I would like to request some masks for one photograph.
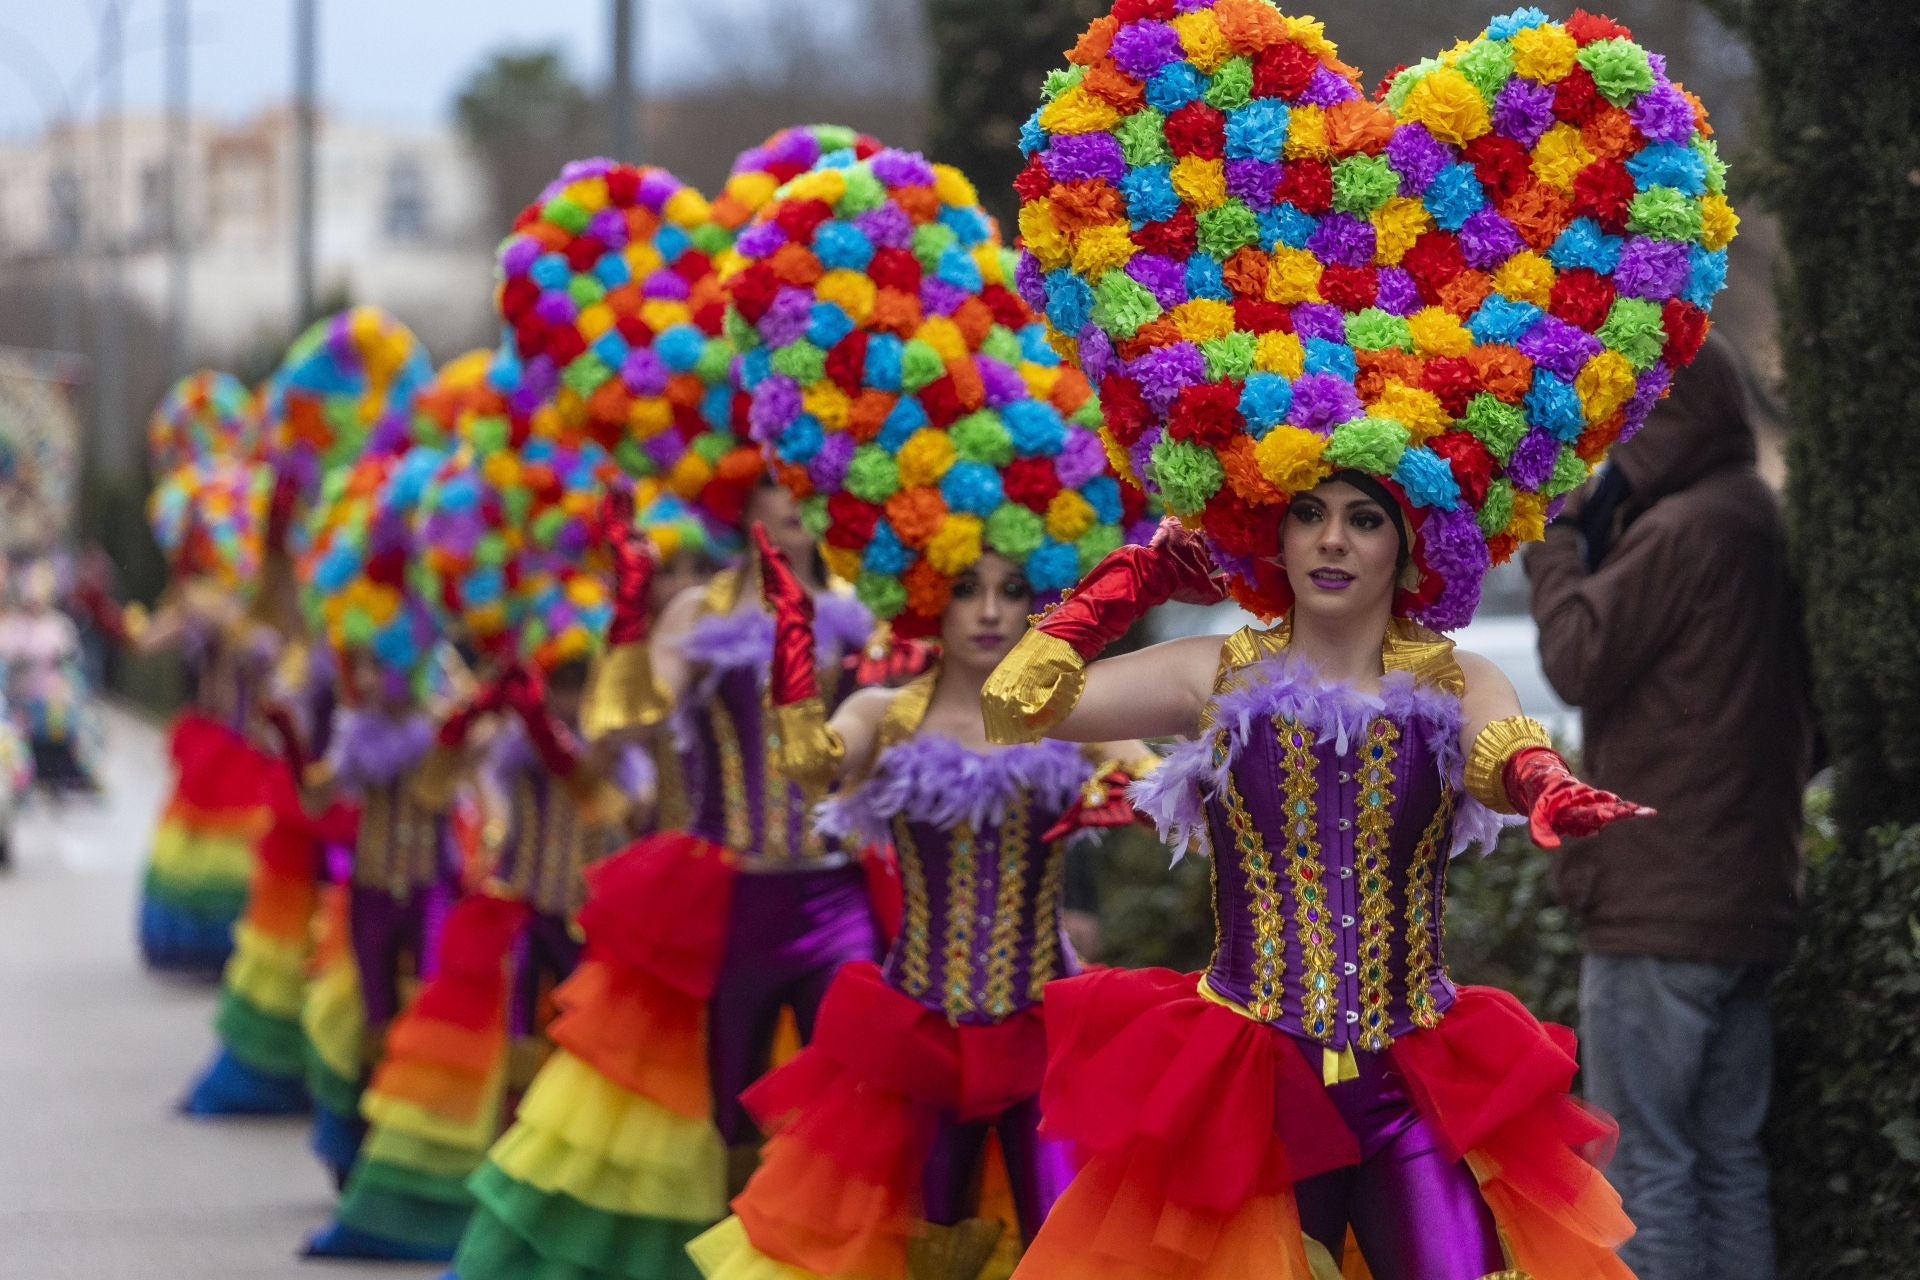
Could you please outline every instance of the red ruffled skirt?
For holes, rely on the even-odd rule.
[[[1104,970],[1049,985],[1045,1007],[1049,1060],[1042,1099],[1045,1133],[1074,1143],[1086,1163],[1029,1249],[1015,1276],[1036,1280],[1313,1280],[1293,1199],[1292,1183],[1358,1161],[1360,1150],[1313,1069],[1286,1034],[1198,995],[1195,976],[1159,970]],[[1611,1151],[1613,1122],[1568,1094],[1576,1068],[1572,1033],[1539,1023],[1514,997],[1492,988],[1464,987],[1440,1026],[1401,1037],[1389,1050],[1417,1109],[1473,1171],[1518,1269],[1537,1280],[1631,1280],[1612,1251],[1632,1229],[1598,1166]],[[1367,1274],[1349,1263],[1348,1279]]]
[[[918,1199],[921,1175],[943,1116],[964,1122],[991,1118],[1039,1092],[1046,1065],[1045,1031],[1038,1007],[996,1024],[957,1026],[885,983],[876,965],[862,961],[841,968],[823,1001],[811,1043],[790,1062],[766,1075],[742,1099],[769,1136],[759,1170],[733,1207],[755,1251],[821,1277],[906,1275],[906,1245],[922,1228]]]

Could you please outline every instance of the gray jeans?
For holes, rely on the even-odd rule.
[[[1768,1108],[1772,1067],[1772,1030],[1768,999],[1771,971],[1757,966],[1686,962],[1655,957],[1589,954],[1582,958],[1580,1028],[1585,1095],[1619,1121],[1619,1150],[1607,1171],[1638,1230],[1619,1253],[1640,1280],[1773,1280],[1775,1273],[1767,1162],[1758,1136]]]

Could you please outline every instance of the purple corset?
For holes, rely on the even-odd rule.
[[[957,1023],[995,1023],[1039,1002],[1045,983],[1079,967],[1061,932],[1060,903],[1066,841],[1043,843],[1040,837],[1070,805],[1091,772],[1091,764],[1079,750],[1065,743],[1044,743],[977,754],[941,736],[917,736],[885,750],[867,781],[820,806],[820,827],[851,839],[894,843],[906,905],[903,928],[882,965],[888,983]]]
[[[491,765],[496,788],[508,808],[493,874],[511,893],[545,915],[570,918],[585,901],[584,867],[614,852],[624,840],[624,829],[617,823],[587,822],[575,797],[547,773],[522,735],[506,732]]]
[[[704,671],[685,713],[689,740],[686,771],[702,783],[691,798],[689,831],[725,845],[742,856],[742,867],[749,872],[812,869],[844,864],[849,856],[812,825],[809,797],[776,770],[768,743],[769,726],[763,692],[772,649],[772,617],[751,608],[702,618],[683,641],[684,653]],[[837,687],[830,674],[839,669],[839,656],[863,642],[871,627],[871,616],[855,602],[824,594],[816,598],[816,631],[830,708],[850,689]]]
[[[1158,773],[1137,788],[1136,802],[1160,822],[1163,835],[1180,848],[1202,831],[1212,852],[1217,942],[1206,985],[1256,1018],[1336,1049],[1382,1050],[1398,1035],[1439,1022],[1455,993],[1444,966],[1441,922],[1447,860],[1467,838],[1483,838],[1490,824],[1462,787],[1459,700],[1402,672],[1385,676],[1379,698],[1320,683],[1299,665],[1278,657],[1241,670],[1239,683],[1214,701],[1211,733],[1180,747]]]

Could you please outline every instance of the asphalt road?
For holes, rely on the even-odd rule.
[[[14,836],[14,869],[0,875],[0,1280],[325,1280],[376,1275],[408,1280],[434,1275],[435,1268],[302,1262],[294,1255],[306,1233],[326,1219],[333,1199],[329,1180],[306,1149],[304,1124],[296,1120],[197,1122],[177,1115],[172,1106],[212,1049],[213,986],[150,976],[138,962],[133,929],[136,890],[148,832],[169,780],[158,731],[135,719],[108,713],[105,800],[57,806],[37,798],[20,817]]]

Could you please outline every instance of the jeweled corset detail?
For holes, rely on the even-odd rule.
[[[579,804],[564,786],[531,771],[518,771],[508,780],[509,812],[496,874],[511,891],[539,912],[570,918],[585,901],[584,872],[585,867],[615,851],[623,835],[617,824],[583,822]]]
[[[697,804],[698,774],[679,740],[680,735],[669,726],[667,730],[654,735],[648,745],[648,753],[653,765],[655,785],[655,799],[652,821],[655,831],[688,830],[694,820]]]
[[[1207,983],[1256,1017],[1337,1049],[1383,1050],[1396,1035],[1437,1022],[1454,997],[1441,957],[1441,907],[1455,796],[1430,748],[1432,729],[1379,713],[1348,741],[1283,715],[1256,721],[1236,757],[1229,761],[1226,730],[1215,736],[1215,764],[1226,766],[1224,785],[1207,802],[1207,828],[1213,848],[1217,945]]]
[[[412,796],[412,773],[407,771],[383,783],[370,784],[364,788],[356,840],[352,877],[355,884],[404,898],[435,883],[441,875],[442,817],[416,803]]]
[[[901,871],[905,911],[902,929],[883,965],[889,983],[956,1022],[998,1022],[1038,1002],[1046,983],[1078,968],[1062,941],[1060,913],[1066,842],[1042,843],[1039,838],[1059,814],[1038,811],[1028,795],[1019,792],[1006,806],[1001,819],[978,826],[965,820],[950,829],[896,815],[893,836]]]
[[[722,843],[741,855],[745,870],[817,869],[846,862],[846,854],[815,831],[808,817],[813,798],[777,772],[767,743],[772,721],[765,713],[759,672],[740,666],[719,674],[710,697],[689,712],[694,741],[690,771],[709,781],[700,789],[691,829],[694,834]]]

